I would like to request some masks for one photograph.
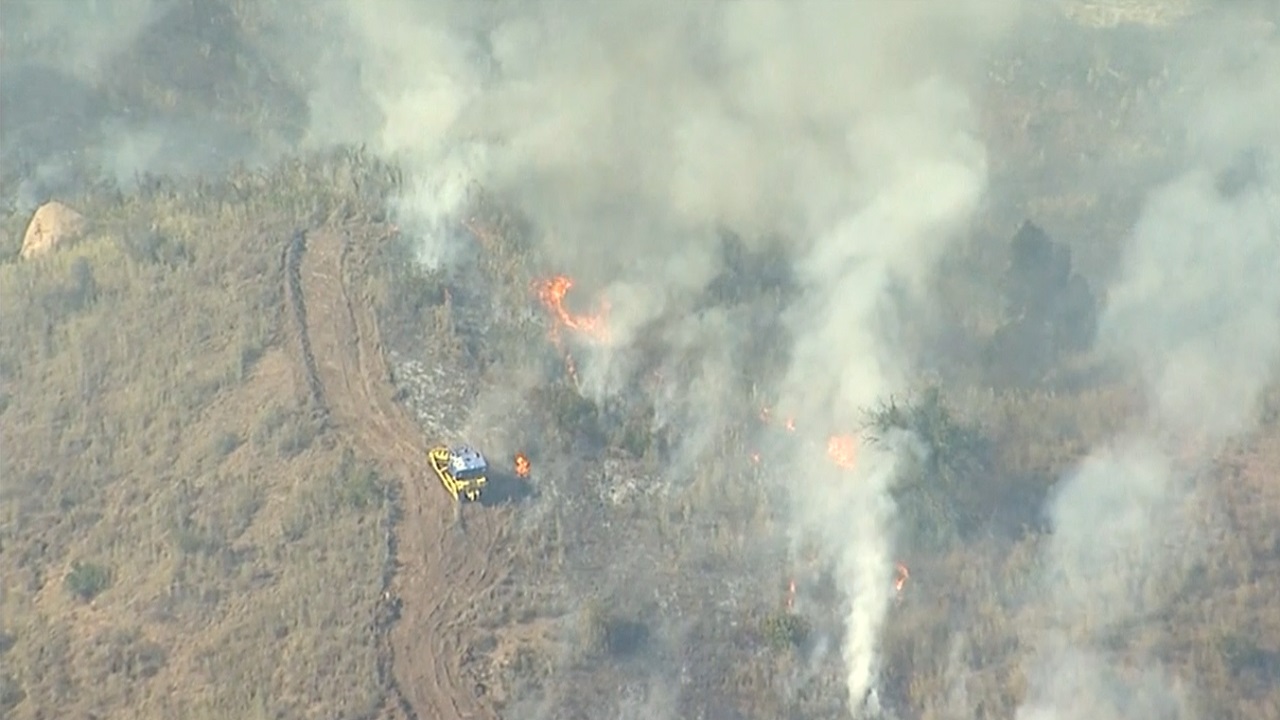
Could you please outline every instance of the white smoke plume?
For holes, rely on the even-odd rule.
[[[1280,109],[1280,86],[1271,80],[1280,69],[1280,44],[1274,37],[1256,43],[1230,18],[1221,25],[1204,24],[1197,52],[1189,53],[1200,100],[1187,114],[1188,153],[1184,171],[1151,194],[1130,238],[1119,282],[1110,294],[1100,327],[1099,347],[1137,370],[1145,384],[1149,413],[1131,434],[1095,451],[1064,484],[1050,506],[1054,529],[1046,553],[1045,593],[1056,615],[1039,640],[1028,696],[1017,717],[1023,720],[1193,717],[1193,690],[1163,672],[1154,657],[1117,658],[1104,651],[1103,639],[1121,623],[1159,610],[1172,596],[1190,564],[1200,557],[1206,488],[1193,483],[1194,473],[1226,439],[1247,432],[1255,422],[1258,396],[1272,378],[1280,341],[1280,130],[1262,118]],[[1136,663],[1147,668],[1140,677],[1125,669]]]
[[[549,236],[542,249],[548,262],[610,299],[612,342],[606,355],[591,358],[587,386],[607,395],[639,327],[688,304],[720,271],[718,227],[731,227],[749,243],[782,236],[799,273],[802,296],[787,322],[795,337],[792,365],[776,394],[817,450],[789,461],[825,479],[792,512],[798,535],[817,535],[834,556],[849,607],[845,655],[851,703],[857,704],[874,688],[877,640],[891,597],[893,452],[867,448],[852,478],[830,469],[822,450],[827,434],[855,429],[862,410],[906,382],[909,360],[896,332],[946,246],[965,230],[987,187],[987,165],[969,92],[986,56],[1018,17],[1020,3],[643,2],[620,0],[608,3],[349,3],[349,21],[360,36],[366,88],[380,110],[379,149],[403,155],[414,172],[413,190],[399,202],[402,226],[420,237],[424,263],[449,263],[457,247],[447,228],[474,182],[509,200]],[[731,421],[720,393],[737,360],[732,348],[742,334],[724,316],[688,314],[665,339],[679,350],[700,350],[695,376],[680,379],[698,408],[684,436],[696,439]],[[343,128],[353,124],[329,114],[324,120]]]
[[[984,151],[968,132],[971,120],[966,103],[954,88],[929,82],[909,91],[899,107],[886,108],[865,128],[855,129],[853,147],[870,152],[866,166],[878,168],[877,176],[858,179],[866,183],[863,196],[850,198],[847,214],[825,229],[801,265],[805,298],[799,306],[794,361],[783,388],[783,397],[798,407],[798,416],[820,420],[819,433],[848,425],[856,412],[906,385],[905,349],[895,345],[894,323],[908,320],[894,313],[895,284],[921,282],[941,250],[976,209],[986,181]],[[857,704],[873,687],[879,633],[893,595],[890,586],[892,504],[887,494],[895,473],[893,454],[875,447],[864,448],[853,478],[841,477],[838,470],[827,470],[819,491],[798,498],[802,532],[817,532],[822,547],[836,548],[836,563],[849,603],[844,653],[851,701]],[[799,457],[795,463],[821,463],[821,458]]]

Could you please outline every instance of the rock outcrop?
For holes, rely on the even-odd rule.
[[[40,206],[35,212],[25,232],[20,257],[25,260],[47,253],[62,243],[76,239],[85,229],[86,222],[82,215],[68,206],[58,201],[50,201]]]

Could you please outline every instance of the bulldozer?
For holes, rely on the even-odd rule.
[[[488,464],[484,456],[476,449],[468,445],[442,446],[431,449],[428,453],[430,464],[443,485],[456,502],[464,499],[474,502],[479,500],[483,489],[487,482]]]

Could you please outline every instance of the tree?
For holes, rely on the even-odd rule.
[[[990,501],[981,482],[990,475],[990,444],[980,430],[955,416],[937,387],[930,387],[913,400],[901,403],[892,399],[872,413],[871,422],[873,437],[883,439],[895,431],[906,431],[918,444],[917,452],[911,453],[893,491],[895,502],[906,523],[912,542],[940,551],[957,541],[972,536],[989,516]]]
[[[1054,241],[1039,227],[1030,222],[1024,222],[1010,242],[1010,261],[1000,281],[1005,303],[1005,319],[990,340],[986,352],[988,369],[995,384],[1031,385],[1039,382],[1066,355],[1082,352],[1089,348],[1095,335],[1098,314],[1096,298],[1086,279],[1073,272],[1070,248]]]

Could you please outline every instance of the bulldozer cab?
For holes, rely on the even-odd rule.
[[[488,465],[484,456],[476,449],[466,444],[452,447],[437,447],[429,453],[431,464],[443,485],[455,500],[463,498],[472,501],[478,500],[482,489],[487,482]]]
[[[469,446],[456,446],[450,449],[449,468],[455,479],[461,482],[483,479],[487,473],[487,461],[479,451]]]

